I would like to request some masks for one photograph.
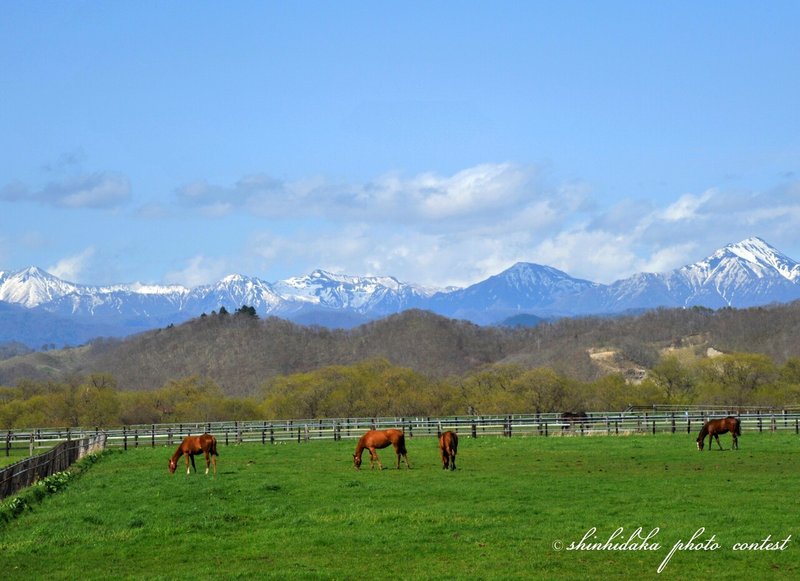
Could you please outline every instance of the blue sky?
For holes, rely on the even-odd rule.
[[[338,2],[3,2],[0,12],[0,270],[14,271],[34,264],[75,283],[98,284],[130,282],[204,284],[235,272],[274,281],[318,268],[354,275],[385,275],[432,286],[472,284],[521,261],[551,265],[578,277],[606,283],[641,271],[662,272],[699,260],[727,243],[757,235],[800,261],[800,41],[800,2],[434,2],[374,3]]]

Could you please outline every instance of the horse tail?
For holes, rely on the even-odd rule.
[[[741,436],[741,423],[739,418],[735,418],[735,433],[737,436]]]
[[[212,440],[210,452],[212,455],[217,456],[219,455],[217,449],[217,442],[216,438],[212,436]]]
[[[397,445],[397,452],[404,455],[407,454],[407,450],[405,444],[405,437],[403,433],[401,433],[398,438]]]

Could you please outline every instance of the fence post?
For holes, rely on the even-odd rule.
[[[675,414],[673,411],[671,415],[672,416],[671,421],[671,430],[674,435],[676,432],[676,425]]]
[[[123,426],[123,448],[126,452],[128,447],[127,442],[127,430],[126,426]]]
[[[471,435],[473,439],[477,438],[477,425],[475,420],[473,417],[471,424]]]
[[[156,435],[155,424],[151,424],[151,447],[155,449],[155,441]]]
[[[271,422],[269,425],[270,441],[270,443],[273,444],[275,443],[274,432],[274,428]]]
[[[134,447],[137,448],[138,448],[139,443],[138,442],[139,437],[138,428],[134,430]]]

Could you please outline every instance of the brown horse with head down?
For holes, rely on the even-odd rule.
[[[456,433],[452,431],[445,431],[439,438],[439,446],[443,465],[443,469],[456,470],[456,463],[455,463],[458,445],[458,437]]]
[[[385,430],[369,430],[360,438],[357,444],[354,455],[354,468],[359,469],[361,467],[363,450],[368,449],[370,453],[370,467],[374,470],[374,463],[377,462],[380,470],[383,470],[382,465],[375,449],[382,449],[392,445],[397,455],[397,467],[399,470],[401,457],[405,460],[406,465],[410,469],[410,465],[408,461],[404,434],[401,430],[395,429],[387,429]]]
[[[724,434],[730,432],[732,436],[732,449],[738,449],[738,438],[741,434],[740,420],[732,415],[724,418],[710,420],[703,425],[697,439],[697,448],[702,451],[704,447],[705,436],[709,436],[709,452],[712,447],[713,439],[715,438],[720,449],[723,449],[719,440],[719,434]]]
[[[217,463],[216,458],[218,455],[216,441],[216,437],[206,433],[199,436],[187,436],[177,448],[175,452],[170,459],[169,464],[169,469],[170,473],[174,473],[177,467],[178,460],[182,454],[185,458],[187,473],[190,474],[189,464],[191,459],[191,466],[196,471],[194,456],[203,453],[205,457],[207,467],[205,473],[208,474],[210,465],[213,463],[214,476],[217,471]]]

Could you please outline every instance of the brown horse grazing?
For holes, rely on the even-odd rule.
[[[404,434],[401,430],[395,429],[387,429],[385,430],[369,430],[358,441],[353,458],[354,458],[354,468],[359,469],[361,467],[363,450],[368,449],[370,453],[370,466],[373,470],[376,460],[381,471],[383,469],[382,465],[375,449],[383,449],[392,444],[397,456],[397,467],[399,470],[401,457],[405,460],[407,467],[411,468],[408,460]]]
[[[724,418],[710,420],[703,425],[697,439],[697,447],[701,452],[704,448],[704,441],[706,436],[709,435],[709,452],[712,448],[713,439],[715,438],[721,451],[723,449],[719,440],[719,434],[724,434],[730,432],[732,436],[732,449],[738,449],[738,438],[741,434],[740,420],[732,415]]]
[[[458,445],[458,437],[456,433],[452,431],[445,431],[439,438],[439,446],[443,465],[443,469],[456,470],[456,457]]]
[[[182,454],[185,459],[187,474],[190,474],[189,464],[191,458],[191,466],[196,471],[195,461],[194,456],[203,453],[205,457],[207,467],[205,473],[208,474],[210,465],[213,463],[214,476],[217,471],[217,462],[216,458],[218,455],[216,438],[209,434],[205,433],[199,436],[187,436],[177,448],[169,461],[169,469],[170,473],[174,473],[177,467],[178,460]]]

